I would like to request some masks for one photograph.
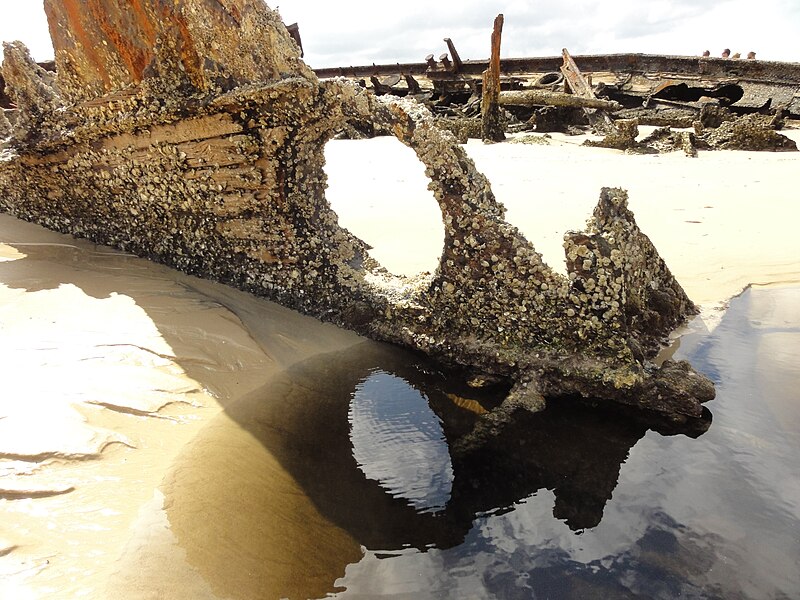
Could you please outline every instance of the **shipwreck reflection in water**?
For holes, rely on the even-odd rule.
[[[407,548],[448,548],[462,543],[476,515],[506,510],[543,487],[555,491],[554,515],[574,529],[592,528],[600,522],[605,504],[616,485],[620,468],[632,446],[646,433],[646,427],[620,416],[566,401],[552,401],[548,409],[538,414],[522,414],[498,436],[479,450],[464,454],[448,450],[473,428],[480,414],[501,400],[502,394],[466,397],[467,388],[454,389],[448,379],[408,353],[370,343],[346,356],[322,357],[291,370],[292,389],[302,391],[276,404],[262,398],[238,406],[249,415],[232,413],[240,424],[269,423],[273,426],[257,437],[301,485],[319,511],[369,549],[386,551]]]
[[[506,389],[475,390],[456,384],[415,355],[385,345],[366,342],[343,353],[319,357],[296,366],[236,404],[209,425],[175,467],[166,486],[168,518],[189,562],[222,594],[234,597],[315,597],[327,594],[364,551],[390,556],[413,549],[424,552],[461,546],[478,518],[505,513],[543,488],[554,491],[553,515],[575,531],[597,526],[631,448],[646,432],[646,427],[632,420],[567,401],[554,401],[539,414],[519,413],[516,420],[478,451],[458,452],[456,442],[471,431],[479,418],[503,399]]]

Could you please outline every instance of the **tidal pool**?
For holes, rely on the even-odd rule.
[[[630,417],[565,401],[552,401],[543,413],[521,416],[480,453],[460,452],[457,441],[471,430],[477,418],[501,399],[504,389],[476,391],[439,372],[419,356],[368,341],[345,352],[320,356],[295,366],[221,413],[186,449],[163,485],[163,507],[172,542],[204,585],[192,597],[249,599],[256,598],[565,598],[775,598],[800,598],[800,286],[751,288],[733,301],[714,332],[696,330],[683,336],[675,357],[688,359],[717,383],[717,399],[707,404],[708,417],[691,431],[652,430]],[[170,564],[159,564],[140,576],[157,578]]]

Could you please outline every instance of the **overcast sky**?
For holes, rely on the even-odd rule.
[[[800,0],[572,0],[503,1],[481,0],[441,1],[411,0],[390,3],[362,0],[282,0],[269,5],[279,10],[286,23],[299,22],[307,64],[318,67],[422,61],[427,54],[438,56],[447,50],[442,38],[451,37],[462,59],[487,59],[493,18],[500,12],[505,16],[501,53],[503,57],[544,56],[558,55],[564,46],[574,54],[625,52],[695,55],[708,48],[715,57],[726,47],[745,56],[749,50],[757,51],[757,59],[800,61]],[[51,59],[53,54],[41,0],[0,0],[0,39],[7,41],[19,39],[26,43],[37,60]]]

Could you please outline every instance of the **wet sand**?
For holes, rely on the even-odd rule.
[[[259,580],[231,579],[224,563],[202,555],[202,532],[214,546],[213,527],[192,531],[191,523],[211,519],[199,501],[170,506],[164,491],[177,479],[195,478],[197,490],[221,487],[204,484],[202,463],[179,460],[184,454],[210,462],[230,460],[229,493],[250,488],[260,504],[244,510],[293,515],[290,519],[276,519],[270,531],[254,531],[249,543],[220,554],[228,560],[257,560],[275,551],[277,539],[293,539],[293,549],[269,577],[280,582],[303,581],[303,595],[323,595],[344,563],[357,561],[362,551],[352,537],[329,521],[304,494],[301,486],[267,450],[253,456],[249,431],[241,430],[238,454],[229,432],[224,437],[228,458],[212,443],[214,427],[231,430],[230,407],[279,384],[286,369],[319,356],[372,342],[249,295],[0,215],[0,364],[3,368],[0,436],[0,597],[189,598],[246,597]],[[682,155],[634,156],[577,145],[580,140],[553,135],[550,145],[503,144],[490,146],[471,141],[467,148],[518,226],[554,268],[562,268],[561,236],[568,228],[580,228],[596,203],[601,185],[628,188],[630,204],[643,231],[648,234],[690,296],[704,308],[705,324],[712,324],[727,300],[749,284],[800,280],[800,259],[795,230],[800,217],[795,174],[800,171],[800,153],[704,152],[695,160]],[[374,255],[396,273],[433,269],[442,245],[440,216],[429,194],[421,165],[393,138],[329,143],[327,150],[331,201],[345,225],[375,247]],[[259,480],[242,480],[246,460],[266,466]],[[298,575],[298,556],[316,566],[318,576]],[[184,548],[175,536],[196,541]],[[194,445],[202,431],[203,447]]]
[[[0,598],[79,597],[106,598],[105,586],[119,567],[115,564],[157,492],[165,473],[183,447],[229,403],[264,385],[270,377],[298,361],[318,353],[345,348],[361,341],[358,336],[234,290],[192,278],[151,263],[0,215],[0,360],[3,367],[3,398],[0,402],[0,511]]]

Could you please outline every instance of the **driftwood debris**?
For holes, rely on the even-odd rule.
[[[714,397],[713,384],[685,362],[651,363],[665,337],[696,310],[630,212],[625,190],[604,188],[587,229],[565,234],[566,274],[552,270],[522,233],[506,221],[489,183],[451,134],[438,129],[428,108],[411,99],[379,96],[345,80],[321,81],[299,58],[300,50],[278,16],[260,0],[214,3],[203,0],[141,0],[133,12],[125,0],[45,0],[56,53],[56,79],[39,69],[22,43],[7,44],[3,66],[7,90],[18,108],[0,159],[0,210],[45,226],[129,251],[199,276],[221,281],[376,338],[419,350],[449,366],[512,383],[511,393],[488,421],[492,431],[522,408],[538,411],[549,397],[568,396],[633,406],[681,423],[702,417],[701,403]],[[364,124],[391,133],[415,152],[424,165],[444,222],[445,242],[437,269],[410,279],[392,276],[370,257],[368,245],[341,227],[325,196],[324,144],[349,127]],[[98,42],[92,48],[77,43],[78,33]],[[503,18],[497,17],[496,49]]]
[[[481,109],[482,125],[482,137],[485,142],[499,142],[505,139],[504,129],[501,122],[499,105],[500,89],[500,51],[502,31],[504,16],[500,14],[495,18],[491,41],[491,56],[489,67],[483,74],[483,83]]]

